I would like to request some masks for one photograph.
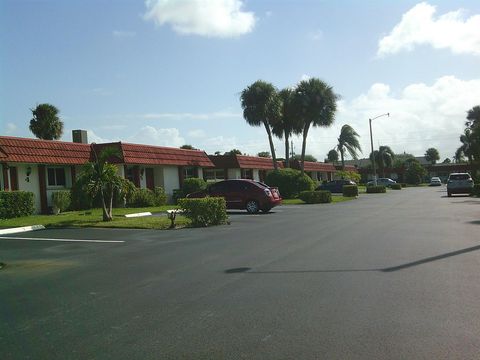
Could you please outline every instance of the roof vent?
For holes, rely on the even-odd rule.
[[[87,131],[85,130],[72,130],[72,138],[74,143],[79,143],[88,144],[87,133]]]

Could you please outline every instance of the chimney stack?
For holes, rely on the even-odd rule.
[[[72,138],[74,143],[79,143],[88,144],[87,133],[87,131],[85,130],[72,130]]]

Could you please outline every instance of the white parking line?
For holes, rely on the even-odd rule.
[[[39,241],[44,241],[65,242],[80,242],[99,243],[123,243],[126,241],[108,240],[103,240],[81,239],[69,239],[47,238],[42,238],[22,237],[0,237],[0,240],[4,239],[5,240],[18,240]]]

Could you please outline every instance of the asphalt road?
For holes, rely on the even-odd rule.
[[[465,197],[446,198],[445,188],[411,188],[384,194],[363,195],[357,200],[333,205],[283,206],[266,215],[231,214],[231,225],[211,228],[156,231],[85,229],[47,230],[15,235],[20,237],[116,240],[120,243],[38,241],[0,238],[0,261],[8,264],[0,273],[0,355],[2,359],[450,359],[479,359],[480,352],[480,199]]]

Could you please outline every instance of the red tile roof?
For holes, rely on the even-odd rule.
[[[119,143],[123,154],[124,163],[127,164],[150,165],[170,165],[187,166],[210,167],[215,167],[204,151],[197,150],[193,150],[145,145],[124,143]]]
[[[274,169],[272,159],[268,158],[259,157],[233,154],[235,155],[210,155],[209,157],[211,161],[212,161],[216,168],[232,168],[249,169],[272,170]],[[278,167],[280,168],[284,167],[282,163],[278,161]]]
[[[69,165],[78,165],[86,163],[90,160],[90,145],[77,143],[48,140],[0,136],[0,162],[31,163]]]
[[[305,161],[304,164],[304,171],[308,171],[327,172],[334,172],[336,171],[335,166],[331,163],[311,162]]]

